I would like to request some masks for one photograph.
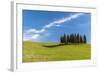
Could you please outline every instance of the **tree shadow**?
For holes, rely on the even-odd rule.
[[[63,45],[65,44],[59,44],[55,45],[41,45],[44,47],[53,48],[54,47],[58,47]]]
[[[41,45],[44,47],[48,47],[49,48],[62,46],[67,45],[81,45],[79,44],[74,44],[68,43],[70,44],[62,44],[50,45]]]

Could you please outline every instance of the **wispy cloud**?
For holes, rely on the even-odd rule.
[[[26,40],[33,39],[38,39],[41,35],[40,34],[46,31],[52,27],[59,27],[64,23],[70,21],[79,17],[83,15],[85,13],[78,13],[74,14],[69,16],[70,17],[65,17],[58,20],[56,20],[44,26],[39,30],[33,28],[26,31],[25,33],[35,33],[33,34],[31,35],[33,36],[26,38]]]
[[[24,41],[35,40],[39,37],[40,37],[40,34],[25,34],[23,38]],[[27,36],[28,35],[30,36]]]
[[[37,30],[33,28],[34,29],[30,29],[25,33],[32,33],[30,32],[37,33],[41,33],[45,31],[45,29]]]
[[[36,39],[41,35],[39,34],[34,34],[33,36],[32,34],[32,39]]]
[[[75,19],[80,16],[84,14],[85,13],[78,13],[74,14],[68,17],[62,18],[58,20],[54,21],[47,25],[42,28],[46,29],[44,28],[50,28],[54,26],[60,26],[62,23],[67,22],[73,19]]]

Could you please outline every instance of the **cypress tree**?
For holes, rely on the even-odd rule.
[[[74,43],[77,43],[77,36],[78,35],[74,34]]]
[[[71,33],[69,36],[69,43],[71,43],[72,38],[71,37]]]
[[[87,40],[85,34],[84,37],[84,43],[87,43]]]
[[[67,44],[67,39],[66,34],[64,34],[63,39],[64,39],[64,43]]]
[[[69,44],[69,39],[70,41],[69,36],[69,35],[67,35],[67,44]]]
[[[76,41],[77,43],[81,43],[80,42],[79,32],[76,37],[77,38]]]
[[[74,36],[75,35],[71,34],[71,43],[74,43]]]
[[[63,39],[61,35],[60,39],[60,43],[63,43],[63,40],[61,39]]]
[[[83,42],[82,37],[80,34],[80,42],[78,43],[82,43]]]

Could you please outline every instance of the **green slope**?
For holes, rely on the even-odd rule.
[[[32,42],[26,41],[28,42],[23,42],[23,62],[39,62],[43,61],[41,62],[46,61],[59,61],[63,60],[61,61],[66,60],[81,60],[90,59],[91,57],[91,48],[89,44],[72,45],[65,45],[59,46],[58,43],[51,43],[53,42],[47,43]]]

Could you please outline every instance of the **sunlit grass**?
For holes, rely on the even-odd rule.
[[[79,44],[75,45],[60,45],[59,47],[59,44],[59,43],[50,42],[48,43],[36,42],[32,42],[26,41],[28,42],[23,42],[23,62],[36,62],[51,61],[56,61],[71,60],[83,60],[90,59],[91,57],[91,48],[89,44],[81,44],[77,45]],[[58,46],[51,46],[53,45],[58,45]]]

